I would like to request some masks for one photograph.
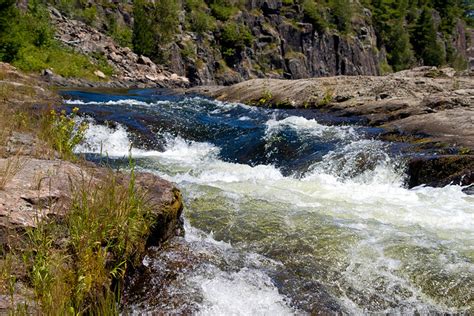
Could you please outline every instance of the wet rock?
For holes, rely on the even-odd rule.
[[[467,186],[474,183],[474,155],[452,155],[448,156],[443,156],[424,158],[416,158],[411,160],[408,164],[408,168],[407,173],[409,176],[408,184],[410,188],[423,184],[436,187],[445,186],[451,184]]]

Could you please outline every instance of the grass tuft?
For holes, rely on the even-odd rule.
[[[102,182],[94,178],[84,178],[75,183],[71,182],[72,202],[65,218],[60,221],[41,221],[36,228],[28,229],[26,246],[21,253],[27,274],[27,281],[34,290],[34,301],[42,314],[99,314],[115,314],[118,310],[118,299],[120,295],[120,282],[129,266],[137,264],[145,248],[145,243],[154,219],[152,209],[144,192],[135,186],[135,178],[133,168],[130,177],[125,186],[117,174],[110,172]]]
[[[9,181],[11,181],[15,176],[24,166],[27,163],[28,159],[24,157],[20,156],[20,150],[15,156],[9,157],[4,161],[4,164],[0,165],[0,190],[4,190]]]

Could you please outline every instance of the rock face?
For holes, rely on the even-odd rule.
[[[110,78],[111,82],[96,85],[115,87],[127,87],[131,86],[150,87],[158,86],[165,87],[176,87],[189,85],[189,81],[186,77],[175,74],[152,62],[149,58],[135,54],[130,48],[117,45],[114,40],[82,22],[75,20],[68,19],[55,9],[51,9],[50,14],[52,21],[56,28],[56,36],[58,40],[80,52],[91,56],[98,55],[105,57],[108,63],[113,67],[115,74]],[[51,73],[45,73],[45,78],[57,84],[64,86],[85,86],[94,84],[79,80],[61,78]],[[107,79],[105,75],[100,71],[96,71],[96,77],[103,79]]]
[[[251,30],[253,38],[252,45],[239,53],[227,68],[215,37],[207,35],[197,36],[191,33],[179,35],[180,39],[177,43],[195,43],[195,56],[182,57],[180,53],[171,55],[170,69],[181,75],[186,75],[194,85],[219,84],[227,85],[254,78],[278,78],[297,79],[315,77],[342,75],[378,75],[380,63],[385,60],[384,52],[378,52],[376,48],[376,38],[374,29],[362,19],[355,21],[354,29],[357,33],[353,35],[343,35],[334,30],[317,31],[311,23],[293,23],[303,19],[301,8],[284,13],[285,9],[281,1],[249,1],[247,10],[240,13],[237,22],[247,26]],[[252,14],[261,10],[261,14]]]

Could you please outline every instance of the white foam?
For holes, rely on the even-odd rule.
[[[67,104],[72,105],[109,105],[111,106],[116,105],[149,106],[169,103],[166,101],[160,101],[151,103],[140,101],[133,99],[121,99],[123,100],[109,101],[103,102],[93,101],[87,102],[80,100],[67,100],[63,101]]]
[[[89,122],[88,128],[85,133],[84,137],[84,141],[75,148],[75,152],[80,153],[89,153],[102,154],[114,157],[120,157],[127,156],[131,148],[131,144],[127,132],[123,126],[118,124],[116,128],[111,128],[103,125],[99,125]]]
[[[230,273],[217,270],[211,272],[211,276],[207,277],[201,275],[194,277],[191,281],[200,284],[203,297],[203,305],[199,313],[201,315],[214,315],[218,316],[225,315],[294,315],[295,313],[286,304],[282,296],[280,295],[268,276],[258,270],[244,268],[237,272]]]
[[[295,116],[291,116],[281,120],[271,119],[266,122],[266,137],[269,137],[283,129],[287,128],[291,128],[301,133],[305,133],[328,140],[337,139],[354,139],[357,135],[353,127],[347,126],[329,126],[320,124],[314,119],[307,119],[303,117]]]

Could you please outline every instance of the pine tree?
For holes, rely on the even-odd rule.
[[[425,7],[417,20],[414,30],[411,37],[412,41],[417,57],[421,59],[424,65],[435,66],[439,66],[443,64],[445,60],[445,56],[444,51],[437,38],[437,33],[433,21],[431,8]]]
[[[15,6],[15,0],[0,0],[0,61],[11,62],[16,56],[21,46],[21,42],[15,39],[12,30],[15,26],[17,21],[16,20],[19,14]]]
[[[389,62],[393,69],[393,70],[398,71],[409,68],[412,65],[414,57],[408,34],[407,33],[404,28],[401,19],[392,27],[391,34],[391,38],[389,48],[389,57],[388,55]]]
[[[351,4],[349,0],[332,0],[330,3],[332,14],[335,21],[336,26],[338,30],[344,33],[348,32],[350,28],[350,24],[352,15],[352,9]]]
[[[134,18],[133,31],[132,44],[133,42],[134,51],[138,54],[149,56],[153,56],[155,52],[155,36],[153,23],[154,23],[152,14],[150,16],[150,8],[145,0],[134,1],[133,14]]]

